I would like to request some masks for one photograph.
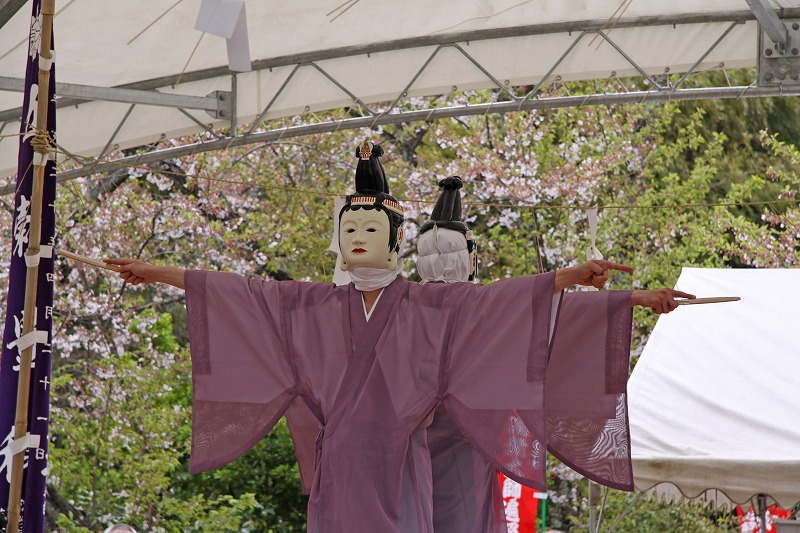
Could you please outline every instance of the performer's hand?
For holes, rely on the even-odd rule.
[[[556,273],[556,292],[573,285],[577,285],[592,286],[599,289],[603,288],[609,277],[608,270],[615,270],[621,271],[629,273],[633,272],[633,268],[625,265],[619,264],[604,260],[592,260],[577,266],[558,270]]]
[[[670,312],[677,308],[679,304],[675,301],[675,297],[691,299],[696,299],[695,295],[667,288],[652,290],[634,290],[632,294],[632,306],[650,307],[656,314],[665,314]]]
[[[148,284],[157,281],[153,276],[152,270],[154,266],[148,263],[139,260],[126,258],[118,259],[104,258],[103,261],[108,264],[115,265],[119,268],[119,272],[120,278],[131,285]]]
[[[142,261],[134,259],[116,259],[104,258],[103,261],[108,264],[116,265],[119,269],[120,278],[132,285],[149,284],[157,282],[166,283],[179,288],[184,288],[184,270],[179,268],[164,266],[158,266]]]

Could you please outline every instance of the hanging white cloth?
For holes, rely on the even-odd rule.
[[[419,237],[417,245],[418,253],[417,270],[424,283],[432,281],[441,281],[450,282],[467,281],[472,270],[472,264],[467,247],[467,243],[464,234],[458,231],[435,226],[430,230],[425,232]]]
[[[332,215],[333,224],[332,239],[328,249],[336,254],[336,265],[334,271],[332,280],[335,285],[340,286],[345,285],[351,282],[350,275],[341,269],[342,261],[339,245],[339,214],[344,206],[346,201],[345,197],[340,196],[335,198],[334,202],[333,217]]]
[[[598,210],[596,207],[587,210],[587,215],[590,233],[590,245],[587,249],[587,261],[598,260],[602,260],[604,257],[602,253],[596,247],[597,226],[598,216]],[[588,287],[588,291],[597,291],[598,289],[594,287]]]

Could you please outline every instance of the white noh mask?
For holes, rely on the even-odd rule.
[[[347,271],[355,267],[367,267],[393,270],[397,269],[397,251],[389,251],[390,223],[386,211],[362,208],[354,210],[345,211],[340,217],[339,240],[342,262],[342,270]]]

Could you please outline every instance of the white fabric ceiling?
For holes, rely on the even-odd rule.
[[[798,324],[797,303],[800,299],[800,269],[712,269],[684,268],[676,288],[702,296],[741,296],[741,302],[686,306],[660,318],[629,381],[629,402],[635,484],[638,490],[654,489],[655,493],[670,500],[697,496],[717,504],[742,503],[763,492],[786,508],[800,501],[800,410],[798,406],[798,379],[800,375],[800,344],[797,333]]]
[[[618,47],[647,73],[682,72],[697,62],[729,26],[731,17],[740,20],[750,12],[744,0],[674,0],[670,1],[576,0],[438,0],[359,0],[339,18],[328,17],[344,0],[249,0],[246,5],[251,55],[256,71],[238,75],[237,114],[239,124],[254,120],[276,96],[267,118],[283,117],[351,105],[354,96],[366,103],[394,101],[410,83],[408,96],[439,94],[460,90],[494,87],[494,82],[461,52],[452,47],[441,50],[417,79],[413,79],[441,43],[456,43],[500,82],[515,85],[538,83],[584,30],[604,27]],[[201,34],[193,28],[201,0],[60,0],[55,21],[58,82],[105,87],[148,82],[138,87],[186,95],[205,96],[215,90],[231,90],[224,38]],[[200,131],[200,127],[179,110],[138,104],[114,137],[131,104],[97,101],[59,109],[58,141],[69,152],[97,156],[108,142],[124,148]],[[601,46],[585,36],[550,75],[565,80],[604,78],[639,74],[622,53],[607,43]],[[756,49],[756,22],[740,23],[701,63],[697,69],[754,66]],[[27,4],[0,29],[0,78],[22,78],[30,13]],[[3,134],[19,131],[10,111],[21,106],[22,93],[0,90],[0,114],[6,112]],[[17,142],[9,138],[0,141],[0,177],[15,172]],[[301,67],[281,93],[280,89],[300,61],[311,61],[337,81],[339,86],[311,65]],[[229,120],[215,120],[202,111],[188,111],[201,122],[223,128]],[[781,0],[780,7],[798,8],[800,0]],[[181,84],[173,86],[182,72],[186,72]]]

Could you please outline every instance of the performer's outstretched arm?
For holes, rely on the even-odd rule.
[[[577,266],[556,270],[555,291],[558,292],[572,285],[592,286],[599,289],[603,288],[608,279],[608,270],[616,270],[631,273],[633,269],[625,265],[603,260],[592,260]],[[667,288],[653,290],[633,290],[631,300],[631,306],[637,306],[648,307],[658,314],[668,313],[677,308],[678,304],[675,298],[695,299],[695,295]]]
[[[132,285],[159,283],[165,283],[181,289],[185,288],[184,277],[185,269],[168,266],[159,266],[133,259],[112,259],[106,258],[103,262],[118,266],[120,270],[120,278]],[[555,290],[560,291],[572,285],[584,285],[602,288],[608,278],[608,270],[618,270],[626,272],[633,272],[631,267],[603,260],[595,260],[573,267],[556,270]],[[694,299],[695,295],[667,288],[652,290],[633,290],[631,300],[632,306],[648,307],[658,314],[668,313],[679,306],[674,298],[685,298]]]
[[[608,279],[608,270],[616,270],[629,273],[633,272],[633,268],[628,266],[604,260],[592,260],[577,266],[560,269],[556,271],[555,290],[557,292],[574,285],[592,286],[599,289],[603,288]]]
[[[108,264],[115,265],[119,267],[120,278],[133,285],[156,283],[165,283],[181,289],[185,289],[184,277],[185,269],[174,267],[153,265],[139,260],[131,259],[114,259],[106,258],[102,260]]]

